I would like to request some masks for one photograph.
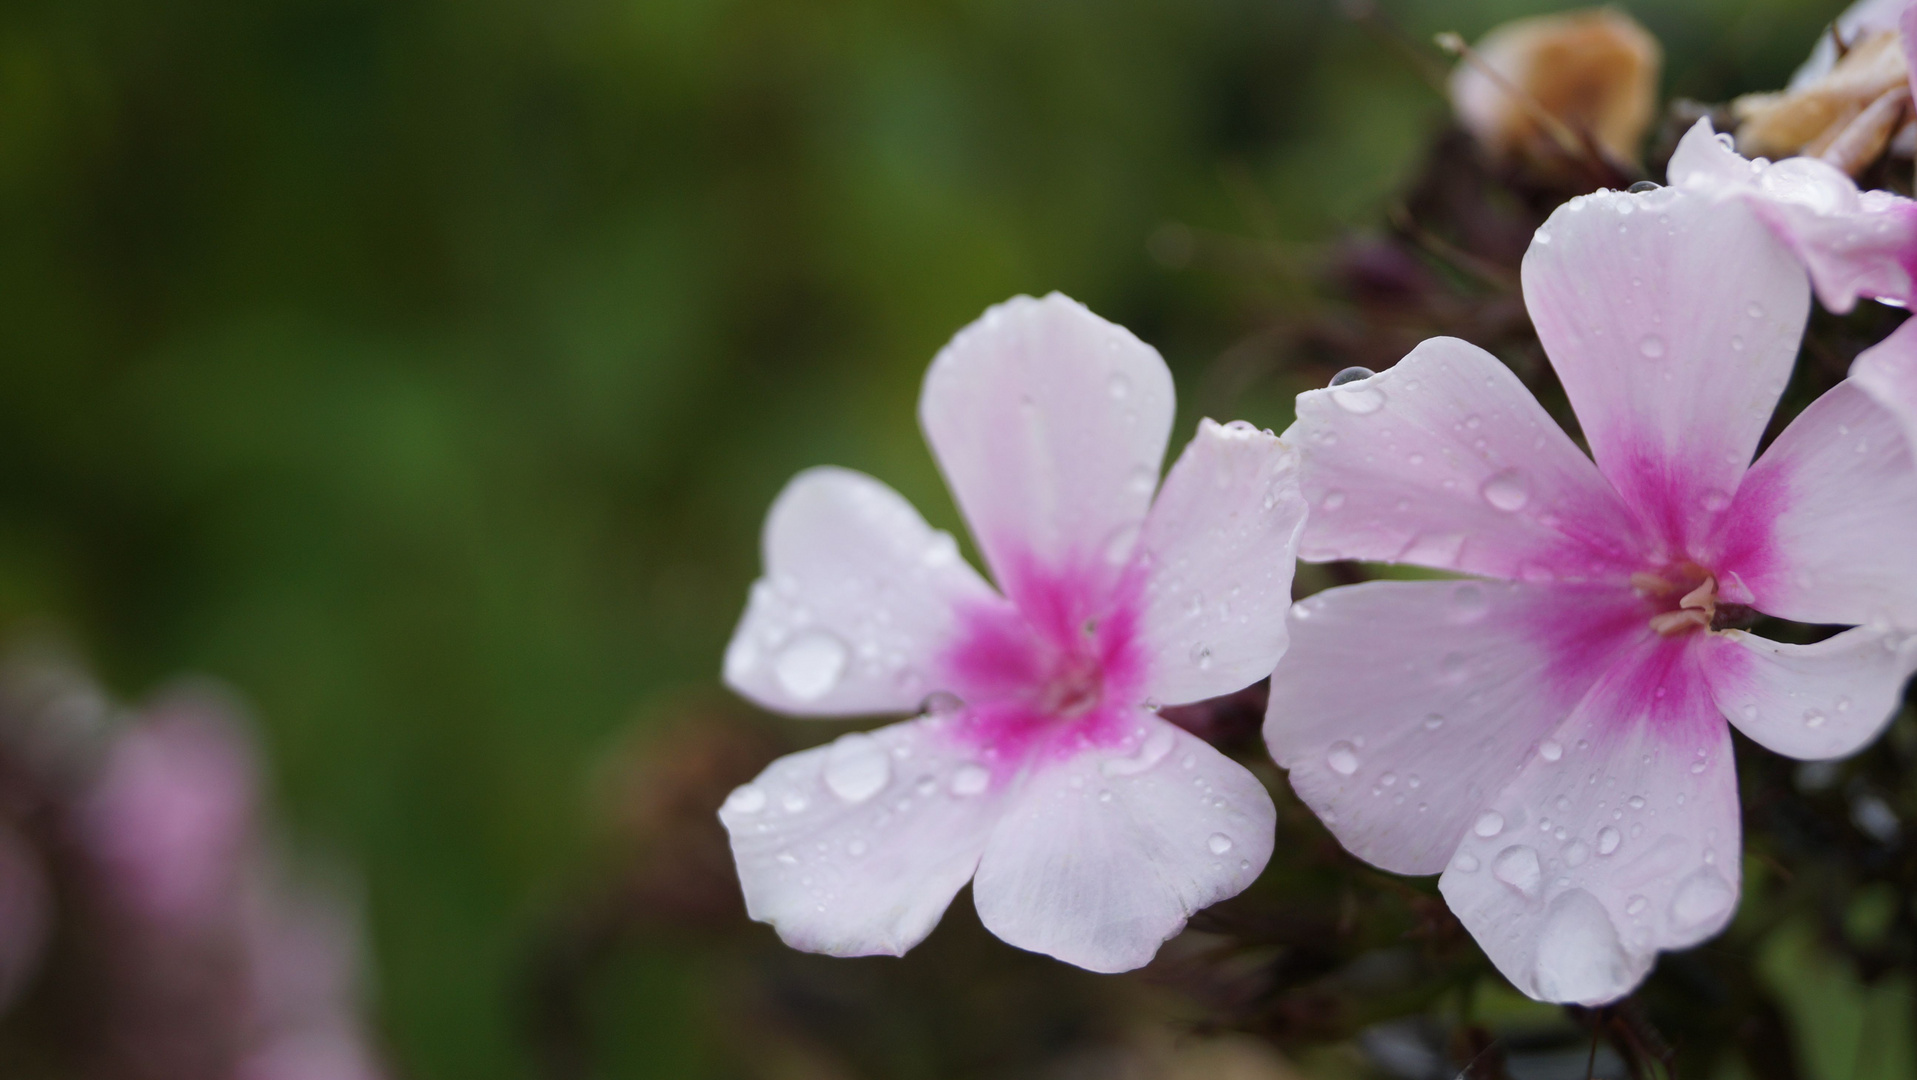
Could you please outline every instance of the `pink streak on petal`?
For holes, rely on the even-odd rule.
[[[1541,644],[1545,657],[1545,685],[1551,689],[1550,709],[1568,711],[1591,686],[1633,649],[1644,647],[1653,636],[1649,629],[1649,619],[1656,609],[1626,592],[1607,586],[1567,586],[1554,589],[1553,594],[1568,602],[1558,605],[1533,604],[1522,608],[1518,620],[1527,639]]]
[[[1134,570],[1123,573],[1114,588],[1111,568],[1091,559],[1073,559],[1056,569],[1027,554],[1008,558],[1005,588],[1012,599],[962,606],[956,642],[942,663],[951,685],[966,706],[957,718],[951,736],[977,749],[1001,780],[1032,760],[1060,761],[1089,748],[1118,746],[1130,734],[1148,667],[1138,633],[1142,575]]]

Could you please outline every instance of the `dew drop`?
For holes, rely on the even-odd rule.
[[[1631,965],[1621,945],[1618,933],[1602,903],[1584,889],[1571,889],[1553,899],[1538,935],[1533,973],[1537,989],[1544,999],[1559,1001],[1611,1000],[1630,988],[1634,980]]]
[[[984,791],[990,782],[990,773],[982,766],[968,763],[955,771],[950,783],[950,790],[955,795],[963,797],[974,796]]]
[[[1691,928],[1710,921],[1728,910],[1735,901],[1735,890],[1714,868],[1704,867],[1692,873],[1680,884],[1673,898],[1670,911],[1673,922],[1682,928]]]
[[[1563,746],[1555,740],[1548,739],[1541,743],[1538,750],[1539,756],[1548,762],[1558,762],[1563,756]]]
[[[1646,804],[1645,799],[1641,796],[1633,795],[1627,801],[1629,807],[1634,810],[1643,809]]]
[[[1487,810],[1480,815],[1474,825],[1473,831],[1478,837],[1489,838],[1499,835],[1505,827],[1506,822],[1502,814],[1494,810]]]
[[[1101,763],[1100,770],[1103,775],[1110,777],[1135,775],[1154,767],[1170,753],[1176,743],[1176,735],[1168,725],[1160,723],[1140,744],[1132,756],[1121,758],[1108,758]]]
[[[1731,503],[1731,496],[1726,492],[1720,489],[1710,489],[1703,494],[1700,499],[1700,505],[1707,512],[1716,513],[1726,508]]]
[[[921,561],[925,566],[934,568],[955,563],[959,557],[958,543],[949,532],[936,531],[921,554]]]
[[[798,635],[779,653],[774,665],[775,675],[782,689],[792,697],[801,701],[814,701],[828,693],[839,683],[848,658],[847,648],[837,637],[823,630],[814,629]]]
[[[1638,342],[1638,350],[1645,358],[1654,360],[1661,358],[1665,355],[1665,345],[1662,339],[1655,335],[1647,335]]]
[[[1327,511],[1334,511],[1343,506],[1346,500],[1346,496],[1344,492],[1337,490],[1326,491],[1321,501],[1321,508]]]
[[[884,788],[890,777],[890,759],[881,745],[872,736],[860,733],[849,733],[836,740],[828,749],[824,773],[825,785],[844,802],[855,804],[865,801]]]
[[[1207,848],[1212,854],[1223,856],[1233,848],[1233,841],[1223,833],[1214,833],[1207,839]]]
[[[1340,741],[1331,745],[1327,754],[1327,765],[1335,772],[1343,776],[1352,776],[1359,769],[1360,761],[1354,747],[1350,742]]]
[[[755,814],[763,810],[767,804],[767,798],[763,791],[751,785],[747,785],[735,789],[726,800],[724,809],[739,814]]]
[[[801,794],[794,792],[785,795],[780,802],[784,811],[789,814],[796,814],[805,810],[809,804],[808,800]]]
[[[799,860],[791,851],[782,851],[775,856],[776,860],[781,864],[787,866],[796,866]]]
[[[1481,487],[1480,492],[1485,501],[1495,509],[1505,512],[1515,512],[1521,509],[1528,503],[1529,495],[1528,481],[1523,472],[1514,466],[1497,472],[1487,479]]]
[[[1480,863],[1477,857],[1469,853],[1460,853],[1453,862],[1453,866],[1461,872],[1474,873],[1479,869]]]
[[[1107,389],[1110,397],[1116,400],[1124,399],[1129,395],[1131,388],[1130,380],[1122,373],[1114,373],[1107,379]]]
[[[1441,728],[1445,722],[1445,718],[1441,714],[1433,713],[1428,715],[1423,722],[1424,728],[1429,731],[1435,731]]]
[[[1822,727],[1827,719],[1824,713],[1815,709],[1809,709],[1803,715],[1804,722],[1807,728],[1814,729]]]
[[[1599,855],[1608,856],[1615,852],[1621,843],[1621,836],[1616,828],[1609,826],[1605,826],[1598,831],[1597,838],[1597,850]]]
[[[1351,366],[1341,370],[1332,377],[1328,385],[1332,387],[1338,387],[1348,383],[1360,381],[1370,378],[1376,374],[1373,370],[1360,366]]]
[[[1761,319],[1765,314],[1765,309],[1760,303],[1752,302],[1747,307],[1747,314],[1754,319]]]
[[[1151,494],[1157,485],[1157,470],[1149,466],[1142,465],[1135,468],[1130,475],[1128,483],[1131,490],[1136,494],[1147,495]]]
[[[1334,387],[1330,392],[1334,402],[1347,412],[1356,415],[1368,415],[1378,411],[1385,405],[1385,397],[1382,391],[1374,387],[1358,385]]]
[[[1503,850],[1493,861],[1492,874],[1501,882],[1528,898],[1536,896],[1542,881],[1541,868],[1536,851],[1525,845],[1514,845]]]

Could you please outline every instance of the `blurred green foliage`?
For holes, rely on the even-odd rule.
[[[1373,224],[1444,115],[1444,104],[1402,55],[1318,0],[467,0],[16,0],[0,8],[0,616],[15,633],[49,626],[77,641],[127,694],[185,670],[230,679],[258,708],[295,836],[353,861],[366,879],[385,1030],[405,1075],[473,1080],[526,1074],[514,982],[529,920],[577,877],[588,852],[582,794],[593,763],[626,727],[715,682],[719,652],[755,571],[759,516],[798,467],[830,461],[878,473],[948,528],[957,522],[917,434],[913,404],[923,366],[950,332],[1008,294],[1063,289],[1162,348],[1186,390],[1181,430],[1204,408],[1283,426],[1284,386],[1197,401],[1193,375],[1286,295],[1266,278],[1161,266],[1146,242],[1164,222],[1298,243]],[[1627,4],[1667,45],[1669,91],[1707,99],[1779,85],[1839,4],[1772,0]],[[713,1040],[685,995],[702,977],[696,952],[625,962],[596,1014],[621,1030],[621,1075],[696,1075]],[[1416,41],[1441,28],[1474,34],[1534,3],[1386,3]]]

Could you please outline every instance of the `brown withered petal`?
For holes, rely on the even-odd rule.
[[[1746,95],[1733,101],[1732,110],[1739,123],[1736,134],[1739,152],[1751,157],[1821,156],[1843,137],[1852,144],[1868,144],[1872,149],[1869,160],[1833,162],[1854,175],[1875,158],[1906,115],[1905,107],[1871,109],[1872,105],[1903,92],[1909,83],[1907,65],[1899,31],[1890,29],[1871,32],[1858,41],[1825,74],[1798,88],[1778,92]],[[1871,131],[1846,131],[1862,118]],[[1842,156],[1854,160],[1862,155],[1853,149]]]
[[[1451,78],[1450,95],[1460,121],[1497,161],[1549,172],[1561,171],[1568,153],[1536,114],[1539,107],[1591,140],[1616,162],[1634,163],[1653,116],[1662,51],[1657,41],[1625,12],[1605,7],[1518,19],[1493,28],[1475,47],[1477,63],[1461,62]]]

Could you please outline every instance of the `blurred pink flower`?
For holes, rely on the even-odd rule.
[[[162,705],[112,742],[78,818],[84,844],[99,867],[103,884],[132,915],[162,923],[204,926],[228,920],[243,864],[254,840],[257,799],[254,755],[243,734],[221,709],[199,699],[182,697]]]
[[[1304,514],[1291,448],[1245,424],[1204,422],[1153,500],[1174,411],[1170,374],[1155,350],[1060,294],[1001,304],[956,337],[930,365],[919,411],[926,437],[1002,591],[994,591],[900,495],[866,475],[828,467],[799,474],[773,504],[764,533],[765,570],[725,656],[726,682],[753,701],[789,713],[824,716],[925,711],[919,718],[783,758],[730,796],[722,810],[751,916],[774,925],[791,946],[838,955],[901,954],[922,939],[969,878],[982,922],[1006,942],[1100,972],[1142,966],[1194,911],[1244,889],[1270,854],[1275,813],[1267,792],[1248,771],[1156,715],[1152,708],[1236,691],[1266,675],[1282,651],[1295,545]]]
[[[1813,157],[1793,157],[1774,162],[1745,159],[1732,148],[1730,136],[1713,134],[1709,119],[1700,119],[1681,140],[1666,170],[1672,185],[1694,193],[1742,199],[1805,265],[1820,300],[1832,312],[1849,312],[1859,298],[1876,298],[1908,308],[1917,292],[1917,201],[1880,190],[1861,190],[1841,169]]]
[[[1636,194],[1602,191],[1561,206],[1538,232],[1523,264],[1523,292],[1540,339],[1580,420],[1595,463],[1554,423],[1502,362],[1459,339],[1429,339],[1386,373],[1301,395],[1292,440],[1306,453],[1302,483],[1313,513],[1300,549],[1305,558],[1403,562],[1492,580],[1377,582],[1330,590],[1295,605],[1291,648],[1274,673],[1266,737],[1297,791],[1353,853],[1395,873],[1440,873],[1443,896],[1505,976],[1533,998],[1595,1005],[1628,993],[1663,950],[1689,946],[1720,931],[1735,910],[1740,878],[1740,819],[1728,721],[1770,750],[1806,760],[1848,755],[1875,737],[1896,708],[1917,653],[1917,469],[1897,412],[1912,405],[1861,379],[1847,380],[1804,410],[1753,465],[1751,460],[1792,367],[1810,304],[1803,268],[1742,202],[1675,187]],[[1815,645],[1779,644],[1732,627],[1753,610],[1788,620],[1855,626]],[[1905,349],[1902,333],[1873,351]]]

